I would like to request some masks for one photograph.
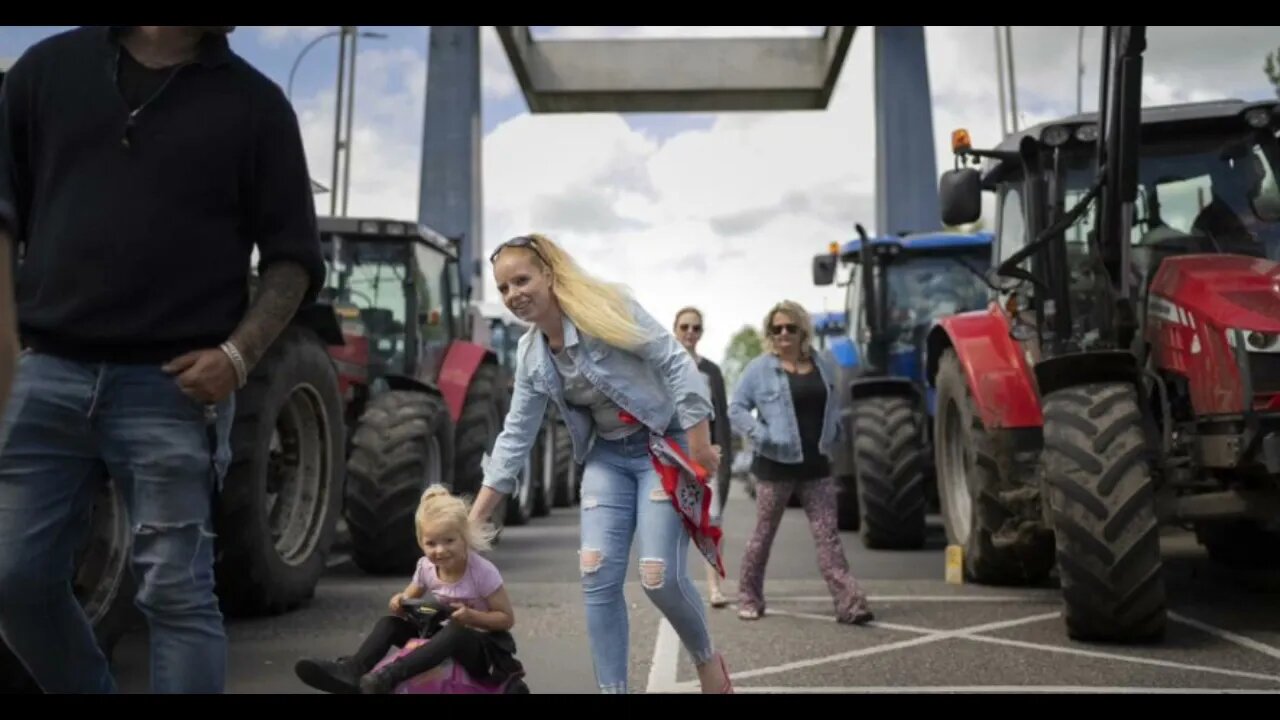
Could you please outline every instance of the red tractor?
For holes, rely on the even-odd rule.
[[[979,219],[982,189],[996,193],[998,222],[993,283],[1003,298],[986,309],[944,318],[928,338],[928,376],[936,388],[935,449],[941,501],[949,542],[962,546],[967,578],[993,584],[1036,584],[1058,570],[1069,637],[1082,640],[1136,641],[1162,638],[1167,620],[1159,526],[1166,523],[1193,529],[1213,559],[1236,565],[1276,564],[1280,556],[1280,262],[1280,194],[1275,183],[1280,162],[1278,103],[1232,101],[1140,108],[1144,26],[1106,28],[1099,111],[1025,129],[993,150],[974,150],[965,131],[953,135],[958,167],[942,175],[942,222],[954,226]],[[979,157],[989,161],[982,171],[962,165]]]
[[[483,475],[481,464],[501,429],[510,399],[508,373],[492,350],[473,341],[478,315],[459,291],[460,283],[457,244],[422,225],[386,219],[320,218],[321,241],[331,271],[324,296],[342,322],[343,344],[330,347],[345,405],[348,447],[344,516],[349,529],[353,559],[366,572],[397,573],[411,571],[421,553],[414,540],[413,517],[421,491],[430,484],[444,483],[463,495],[478,493]],[[523,485],[531,485],[532,472],[523,474]]]

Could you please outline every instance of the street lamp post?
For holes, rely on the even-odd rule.
[[[1085,26],[1079,26],[1077,50],[1077,114],[1082,113],[1082,102],[1083,80],[1085,69],[1083,63],[1083,42],[1085,30]]]
[[[387,34],[365,31],[357,31],[356,26],[343,26],[338,30],[325,33],[315,38],[299,52],[291,68],[287,85],[287,97],[292,101],[292,89],[295,76],[302,60],[309,51],[323,40],[335,36],[340,37],[338,72],[336,90],[335,118],[330,208],[330,215],[337,215],[339,190],[342,196],[342,214],[346,214],[350,174],[351,140],[354,106],[356,51],[356,41],[358,37],[373,39],[385,39]],[[343,155],[342,186],[339,185],[339,155]],[[347,64],[347,42],[349,37],[351,44],[351,61],[349,70]],[[346,121],[346,138],[343,137],[344,100]]]

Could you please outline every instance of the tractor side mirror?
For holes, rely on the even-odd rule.
[[[833,283],[836,269],[837,256],[830,254],[814,255],[812,268],[813,282],[815,286],[828,286]]]
[[[941,208],[941,218],[944,225],[953,227],[973,223],[981,218],[981,180],[979,171],[972,168],[960,168],[944,172],[940,178],[939,192]]]

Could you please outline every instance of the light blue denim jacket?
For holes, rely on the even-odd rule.
[[[729,404],[731,425],[735,433],[747,439],[756,453],[778,462],[793,464],[803,460],[799,430],[787,376],[777,356],[767,352],[752,360],[742,373]],[[836,442],[841,436],[840,402],[835,387],[836,372],[829,359],[815,352],[812,359],[827,388],[825,414],[818,450],[830,458]],[[758,418],[751,414],[753,408],[758,410]]]
[[[665,327],[661,325],[637,303],[631,302],[632,315],[650,340],[632,353],[579,331],[566,315],[563,322],[565,348],[572,348],[577,369],[615,403],[653,432],[664,433],[674,429],[688,429],[714,415],[709,388],[690,354]],[[575,462],[584,462],[595,426],[588,410],[567,405],[563,396],[563,385],[544,334],[535,327],[527,331],[518,342],[514,394],[502,428],[484,468],[483,485],[509,495],[535,441],[549,401],[555,402],[570,431]]]

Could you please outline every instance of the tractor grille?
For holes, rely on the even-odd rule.
[[[1248,353],[1248,361],[1252,390],[1255,395],[1280,392],[1280,353],[1255,353]]]

